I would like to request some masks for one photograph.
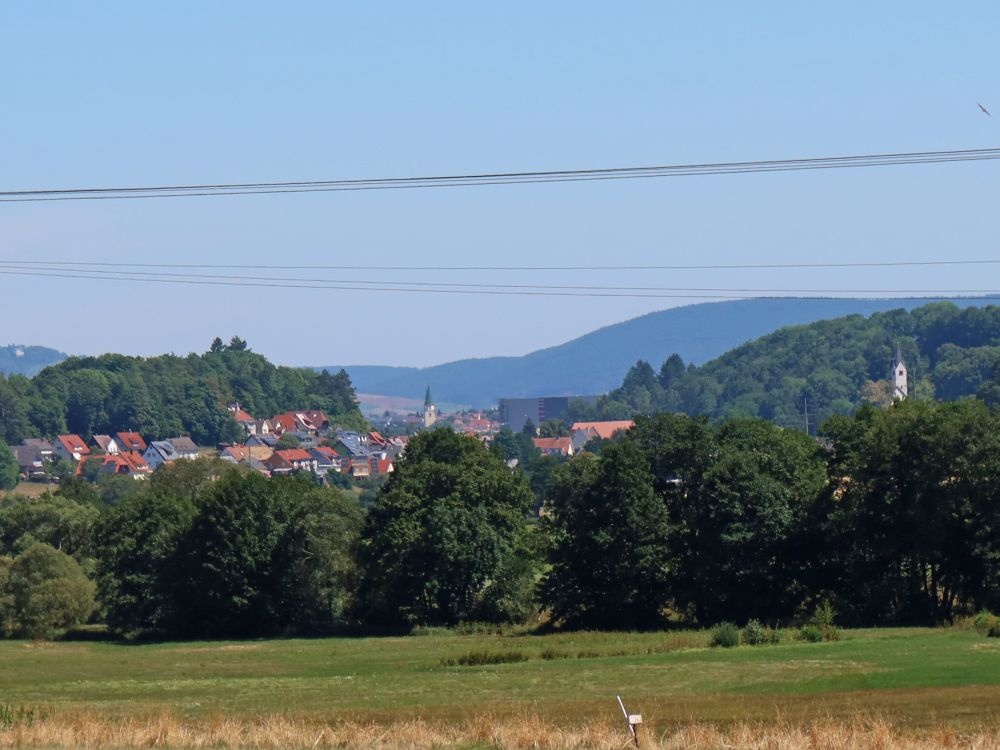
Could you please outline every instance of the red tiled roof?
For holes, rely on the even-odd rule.
[[[385,474],[390,472],[394,470],[392,460],[388,459],[379,459],[377,465],[377,472],[380,474]]]
[[[142,455],[134,451],[127,451],[118,454],[119,466],[123,465],[134,472],[143,473],[147,472],[151,469],[148,464],[142,456]]]
[[[238,462],[242,462],[246,455],[247,449],[240,446],[230,446],[223,450],[223,454],[228,454],[234,458]]]
[[[138,433],[132,432],[117,432],[116,438],[121,450],[127,451],[132,450],[140,452],[144,452],[148,446],[142,437]]]
[[[581,430],[593,429],[600,438],[609,439],[617,432],[630,430],[634,425],[633,420],[619,420],[615,421],[577,422],[572,425],[571,431],[575,433]]]
[[[307,450],[299,448],[293,449],[279,450],[275,452],[289,462],[312,462],[312,457]]]
[[[281,429],[283,431],[295,431],[296,427],[295,416],[294,412],[287,412],[282,414],[277,415],[272,418],[272,422],[277,424]]]
[[[58,442],[62,445],[67,452],[71,453],[79,453],[86,456],[90,451],[86,444],[78,435],[71,434],[69,435],[61,435],[57,437]]]
[[[238,422],[244,422],[255,423],[256,421],[254,417],[253,417],[243,409],[239,409],[233,412],[233,418]]]
[[[320,446],[313,449],[319,452],[331,459],[339,456],[336,450],[327,446]]]
[[[572,439],[568,437],[562,437],[560,438],[534,438],[533,441],[536,448],[543,451],[557,451],[565,455],[569,453],[572,447]]]

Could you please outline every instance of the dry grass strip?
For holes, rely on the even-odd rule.
[[[199,748],[281,750],[326,748],[403,750],[465,748],[495,748],[499,750],[623,750],[631,745],[627,731],[621,724],[594,722],[571,728],[554,726],[536,717],[496,719],[487,715],[464,723],[432,723],[420,720],[385,723],[342,721],[324,724],[313,719],[300,720],[282,715],[252,719],[218,718],[188,722],[167,714],[144,718],[105,719],[80,713],[48,716],[29,723],[19,723],[0,729],[0,748]],[[1000,726],[962,732],[944,726],[920,731],[901,729],[881,720],[859,720],[852,722],[822,722],[802,724],[742,723],[719,726],[703,723],[686,725],[659,733],[652,730],[643,736],[643,749],[656,750],[933,750],[945,749],[1000,750]]]

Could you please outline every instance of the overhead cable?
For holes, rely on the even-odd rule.
[[[96,200],[318,192],[400,189],[630,179],[854,168],[993,160],[1000,158],[1000,148],[950,150],[768,160],[541,171],[491,172],[432,176],[291,181],[160,185],[156,186],[27,189],[0,191],[0,202]]]

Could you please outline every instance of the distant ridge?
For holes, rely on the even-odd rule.
[[[908,309],[945,299],[963,307],[997,302],[979,298],[898,298],[886,299],[768,298],[695,304],[658,311],[593,331],[563,344],[519,356],[460,360],[426,368],[369,366],[364,365],[344,366],[358,392],[418,399],[429,385],[438,400],[480,407],[494,406],[500,397],[531,397],[547,395],[600,394],[618,387],[629,368],[639,359],[647,360],[656,368],[675,351],[687,362],[701,364],[751,340],[788,325],[796,325],[853,314],[867,315],[898,308]],[[333,373],[342,366],[326,366]]]
[[[59,362],[67,358],[66,354],[56,350],[41,346],[9,345],[0,348],[0,373],[6,376],[18,374],[31,377],[45,367]]]

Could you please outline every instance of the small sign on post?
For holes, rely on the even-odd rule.
[[[639,728],[643,723],[641,714],[629,714],[625,708],[620,696],[616,696],[619,705],[626,720],[636,748],[640,747],[639,732]]]

